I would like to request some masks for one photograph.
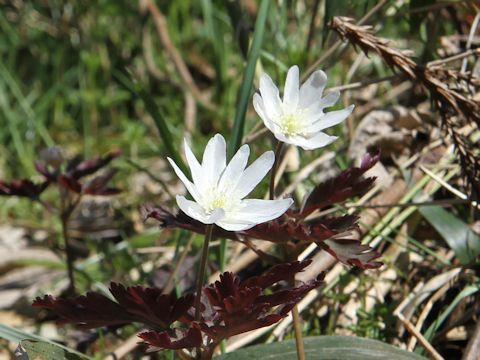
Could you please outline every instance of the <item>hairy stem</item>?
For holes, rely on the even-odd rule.
[[[195,307],[195,321],[200,321],[201,299],[202,289],[204,282],[207,262],[208,256],[209,243],[212,237],[213,230],[214,224],[210,224],[206,226],[205,233],[205,237],[199,268],[197,282],[196,290]]]
[[[283,144],[281,141],[277,141],[277,143],[275,151],[275,160],[272,168],[270,182],[269,193],[269,197],[272,201],[275,197],[275,179],[279,163],[280,163],[280,157],[283,146]]]

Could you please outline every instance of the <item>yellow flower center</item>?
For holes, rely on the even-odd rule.
[[[221,196],[216,198],[212,201],[211,206],[212,209],[223,208],[225,207],[227,200],[225,196]]]
[[[279,125],[281,130],[284,134],[288,136],[292,136],[302,134],[305,126],[305,122],[301,114],[293,114],[288,112],[283,114],[280,120]]]
[[[218,193],[212,189],[206,194],[208,194],[205,198],[204,206],[206,213],[210,214],[217,209],[224,209],[226,212],[232,205],[232,199],[224,193]]]

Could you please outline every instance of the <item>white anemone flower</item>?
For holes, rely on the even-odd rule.
[[[199,163],[186,141],[185,146],[186,158],[190,168],[193,182],[189,180],[172,159],[168,159],[178,177],[183,182],[194,201],[188,200],[183,196],[177,195],[176,199],[179,207],[185,214],[205,224],[215,224],[228,231],[239,231],[246,230],[260,223],[266,222],[281,216],[294,203],[291,198],[275,200],[244,199],[266,175],[273,165],[275,157],[273,151],[267,151],[247,168],[246,167],[250,150],[248,145],[242,145],[227,166],[226,161],[226,143],[222,135],[216,134],[208,143],[204,151],[202,163]]]
[[[257,113],[262,119],[265,125],[275,136],[279,141],[299,146],[306,150],[310,150],[326,146],[338,138],[328,135],[321,131],[338,124],[347,118],[353,110],[354,104],[341,110],[324,113],[324,108],[334,105],[340,97],[340,91],[333,91],[322,97],[327,80],[326,74],[320,70],[313,73],[303,85],[299,86],[299,66],[292,66],[288,71],[284,89],[283,102],[280,98],[278,88],[267,74],[263,74],[260,79],[259,93],[254,93],[253,104]]]

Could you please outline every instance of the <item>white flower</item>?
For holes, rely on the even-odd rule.
[[[260,223],[266,222],[276,218],[283,214],[293,203],[292,199],[269,200],[251,199],[244,199],[264,177],[274,164],[274,153],[270,151],[266,152],[247,168],[246,167],[250,150],[248,145],[243,145],[226,166],[226,145],[224,137],[217,133],[208,143],[204,152],[201,165],[185,140],[185,149],[187,161],[190,168],[193,182],[189,180],[172,159],[168,159],[178,177],[183,182],[194,201],[188,200],[183,196],[176,196],[177,203],[181,210],[189,216],[205,224],[215,224],[229,231],[239,231],[248,229]]]
[[[334,126],[346,119],[354,109],[353,105],[341,110],[324,113],[324,108],[334,105],[339,98],[341,92],[333,91],[322,97],[327,80],[325,73],[319,70],[313,73],[303,85],[299,88],[299,66],[292,66],[288,71],[284,89],[283,102],[280,98],[278,88],[267,74],[263,74],[260,79],[259,93],[254,93],[253,104],[257,113],[262,119],[265,125],[275,136],[279,141],[299,146],[306,150],[311,150],[325,146],[334,141],[338,137],[326,135],[322,130]]]

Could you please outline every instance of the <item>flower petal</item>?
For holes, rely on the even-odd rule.
[[[203,176],[205,180],[205,186],[211,186],[217,183],[219,178],[221,174],[224,170],[226,166],[226,143],[224,138],[221,134],[216,134],[213,138],[209,140],[206,147],[203,155],[202,164]]]
[[[193,182],[199,191],[199,192],[203,192],[205,183],[202,168],[200,164],[196,158],[188,144],[186,139],[184,139],[184,145],[186,158],[191,172]]]
[[[291,139],[291,143],[301,147],[305,150],[311,150],[326,146],[336,140],[338,137],[334,136],[330,136],[322,132],[318,132],[312,138],[296,137],[295,139]]]
[[[311,133],[315,133],[322,130],[336,125],[340,123],[346,119],[350,115],[354,108],[354,105],[350,105],[350,106],[344,109],[336,111],[329,112],[325,114],[310,126],[306,130]]]
[[[177,176],[178,176],[194,199],[195,201],[200,202],[201,200],[201,196],[196,187],[193,183],[188,180],[188,179],[182,171],[171,158],[167,157],[167,159],[173,168]]]
[[[253,97],[253,105],[255,110],[260,117],[263,121],[265,125],[270,131],[274,132],[274,126],[272,121],[268,116],[265,109],[263,100],[259,93],[255,93]]]
[[[269,221],[278,217],[285,213],[293,203],[293,199],[289,198],[285,199],[272,200],[250,199],[242,200],[242,209],[228,216],[225,220],[229,220],[231,218],[237,221],[251,222],[257,224]]]
[[[300,93],[299,104],[298,104],[300,108],[305,108],[309,107],[312,103],[316,102],[321,96],[327,82],[327,76],[323,71],[319,70],[313,73],[300,88]]]
[[[248,167],[243,173],[240,178],[237,186],[235,191],[236,195],[241,199],[250,193],[255,187],[265,176],[272,167],[275,160],[275,156],[273,151],[268,151],[263,154]]]
[[[329,107],[335,104],[340,96],[340,91],[334,91],[329,93],[319,101],[315,102],[308,107],[304,112],[304,116],[308,117],[312,123],[316,121],[321,118],[324,114],[324,108]]]
[[[299,69],[296,65],[291,67],[288,71],[287,75],[284,89],[283,104],[286,109],[293,112],[297,107],[299,99]]]
[[[320,104],[323,108],[333,106],[338,100],[340,96],[340,91],[332,91],[327,94],[320,100]]]
[[[250,151],[248,144],[243,144],[240,148],[230,161],[222,175],[218,184],[218,189],[219,193],[223,193],[235,189],[245,168],[247,164]]]
[[[219,208],[214,210],[211,214],[207,214],[201,206],[195,202],[187,199],[183,196],[177,195],[176,200],[179,207],[184,213],[192,218],[201,222],[205,224],[212,224],[219,220],[225,216],[224,210]]]
[[[247,230],[257,225],[257,223],[245,222],[226,219],[222,219],[222,220],[215,222],[215,224],[224,229],[228,231],[240,231]]]
[[[277,87],[272,80],[267,74],[262,74],[260,79],[259,90],[264,104],[264,108],[267,116],[271,119],[275,119],[279,116],[280,112],[281,100],[280,101],[279,91]]]

